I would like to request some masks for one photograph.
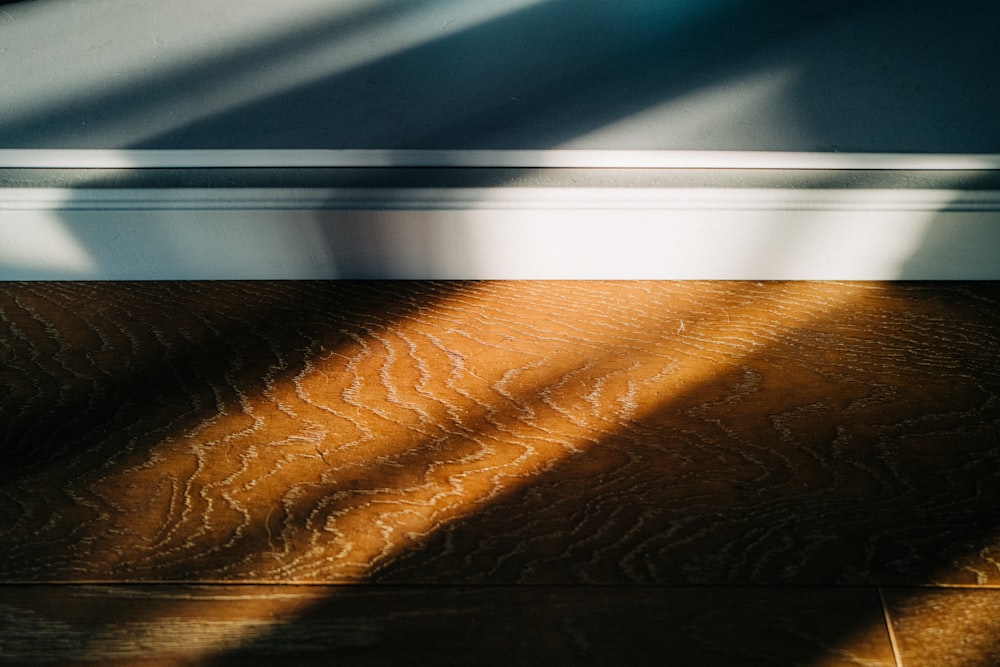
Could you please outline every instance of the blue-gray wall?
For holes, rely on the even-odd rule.
[[[941,152],[1000,152],[1000,4],[978,0],[488,0],[212,0],[86,0],[36,0],[0,4],[0,147],[177,148],[621,148]]]

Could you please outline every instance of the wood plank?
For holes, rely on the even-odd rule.
[[[948,589],[934,588],[906,589],[884,589],[883,594],[903,667],[958,665],[965,667],[987,667],[1000,664],[1000,591],[992,589]]]
[[[1000,575],[1000,284],[524,282],[447,283],[29,283],[0,285],[0,383],[7,389],[0,406],[0,579],[7,581],[132,581],[480,583],[849,584],[999,583]]]
[[[890,667],[894,662],[876,591],[869,589],[691,589],[616,587],[430,587],[162,586],[151,587],[63,586],[0,587],[0,662],[10,663],[171,664],[327,664],[340,659],[355,665],[476,665],[561,664],[615,665],[664,664],[789,665]]]

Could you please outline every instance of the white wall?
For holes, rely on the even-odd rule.
[[[848,170],[855,182],[832,208],[822,187],[767,193],[721,187],[715,208],[670,188],[614,193],[573,191],[567,199],[515,206],[495,204],[514,191],[480,195],[448,190],[437,213],[423,201],[417,211],[392,202],[393,192],[370,193],[374,206],[334,207],[320,189],[305,197],[280,191],[286,207],[225,209],[225,201],[262,194],[203,191],[194,204],[183,191],[20,192],[8,170],[32,166],[25,156],[70,149],[178,151],[230,149],[229,158],[249,164],[246,151],[321,150],[344,156],[359,148],[399,156],[412,149],[439,151],[577,151],[691,151],[717,159],[717,151],[922,154],[1000,154],[1000,42],[994,33],[1000,9],[994,2],[912,0],[696,0],[347,0],[132,1],[39,0],[4,4],[0,10],[0,157],[0,211],[0,278],[307,277],[796,277],[925,278],[1000,277],[996,256],[997,197],[989,187],[908,188],[872,209],[865,165]],[[747,198],[770,197],[769,203],[746,210]],[[115,201],[146,197],[123,211]]]

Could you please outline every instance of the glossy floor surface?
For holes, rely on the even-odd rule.
[[[134,664],[325,663],[340,656],[357,664],[561,664],[991,665],[1000,655],[1000,344],[1000,285],[987,283],[445,282],[0,283],[0,453],[0,662]]]

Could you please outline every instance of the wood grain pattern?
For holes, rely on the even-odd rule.
[[[0,425],[0,579],[7,581],[377,582],[412,583],[910,584],[1000,582],[1000,286],[991,284],[753,283],[41,283],[0,285]]]
[[[1000,591],[993,589],[904,589],[887,589],[883,594],[902,664],[906,667],[926,667],[945,665],[960,667],[993,667],[1000,664]]]
[[[162,586],[33,586],[0,588],[0,662],[32,664],[152,664],[245,665],[249,664],[454,665],[786,665],[890,667],[895,663],[876,592],[867,589],[647,589],[639,596],[632,587],[432,587]]]

